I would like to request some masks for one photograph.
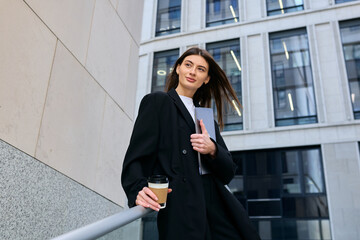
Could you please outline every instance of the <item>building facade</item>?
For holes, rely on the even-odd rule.
[[[353,240],[360,239],[360,230],[358,226],[360,219],[360,158],[359,154],[360,126],[360,1],[322,0],[315,1],[301,0],[145,0],[140,51],[136,107],[144,95],[153,91],[163,90],[166,76],[171,70],[176,59],[189,47],[196,46],[207,49],[227,74],[243,106],[227,107],[224,112],[226,125],[222,134],[238,166],[236,177],[229,185],[230,189],[244,206],[263,239],[312,239]],[[153,218],[144,218],[144,230],[151,233]]]
[[[50,239],[59,235],[119,212],[126,208],[126,197],[122,189],[120,180],[123,159],[130,137],[134,116],[139,51],[143,6],[143,1],[107,0],[52,1],[30,0],[0,0],[0,210],[0,239]],[[139,220],[135,225],[124,228],[109,235],[104,239],[140,239]]]

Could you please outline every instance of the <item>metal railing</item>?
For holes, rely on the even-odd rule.
[[[52,239],[53,240],[80,240],[78,239],[85,240],[89,240],[96,239],[121,227],[139,218],[143,217],[153,211],[153,210],[139,206],[137,206],[121,212],[108,217],[98,221],[82,227],[69,232]]]

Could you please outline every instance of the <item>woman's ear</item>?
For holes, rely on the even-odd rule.
[[[180,65],[177,65],[176,69],[176,73],[179,74],[179,69]]]
[[[208,76],[206,80],[204,82],[206,85],[210,80],[210,76]]]

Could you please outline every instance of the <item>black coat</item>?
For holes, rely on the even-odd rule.
[[[147,179],[150,175],[159,174],[168,176],[173,191],[168,195],[167,206],[158,213],[158,226],[160,239],[182,239],[203,240],[205,235],[206,217],[204,195],[202,181],[198,166],[197,152],[193,150],[190,140],[190,135],[195,133],[195,125],[191,116],[175,90],[171,89],[168,93],[160,92],[148,94],[142,99],[130,142],[123,165],[122,184],[128,198],[128,206],[133,208],[138,193],[147,183]],[[238,230],[245,240],[260,239],[240,203],[224,186],[230,182],[235,173],[236,166],[220,134],[216,123],[216,143],[217,151],[215,159],[202,155],[203,159],[208,163],[216,182],[217,187],[223,198],[223,202],[231,214]]]

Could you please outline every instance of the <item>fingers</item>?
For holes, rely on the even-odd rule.
[[[145,187],[138,193],[135,203],[137,204],[146,208],[150,208],[156,211],[159,211],[160,209],[160,205],[155,201],[157,201],[157,197],[156,196],[149,188]],[[171,193],[173,189],[169,188],[167,193]]]
[[[206,149],[209,144],[210,146],[211,139],[206,136],[202,134],[192,134],[190,140],[192,145],[194,149],[195,150],[202,149]]]
[[[213,152],[215,148],[216,148],[214,143],[213,143],[208,135],[202,134],[192,134],[190,140],[194,150],[202,154],[208,154]]]
[[[158,211],[160,210],[160,206],[156,201],[158,200],[156,196],[149,188],[145,187],[138,193],[136,200],[136,205],[140,205],[146,208],[150,208],[156,211]]]
[[[205,124],[204,125],[202,118],[200,121],[200,125],[202,133],[203,134],[208,135],[208,133],[206,129]]]

